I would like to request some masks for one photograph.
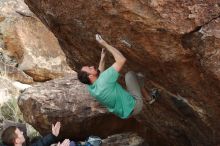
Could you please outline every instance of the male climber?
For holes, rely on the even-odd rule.
[[[137,75],[131,71],[125,74],[125,81],[128,91],[125,90],[117,81],[120,72],[126,61],[126,59],[120,51],[110,45],[104,40],[102,39],[100,35],[96,34],[96,40],[104,49],[102,49],[101,57],[99,65],[98,70],[93,66],[83,66],[78,73],[78,77],[79,81],[83,83],[88,85],[88,89],[91,95],[97,99],[102,105],[106,106],[108,110],[123,119],[128,118],[131,116],[136,115],[142,110],[143,102],[142,97],[145,97],[150,104],[156,100],[154,98],[150,97],[144,87],[144,85],[139,83],[140,82],[139,78],[141,75]],[[112,54],[115,60],[112,66],[105,70],[105,48]]]

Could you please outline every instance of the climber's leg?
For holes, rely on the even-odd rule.
[[[137,77],[139,84],[141,88],[141,92],[143,96],[149,104],[150,104],[154,103],[156,98],[154,97],[157,97],[153,95],[156,95],[154,93],[155,89],[151,91],[151,92],[150,96],[149,94],[146,90],[144,86],[144,75],[140,73],[135,74],[137,75]]]
[[[134,109],[132,113],[132,115],[136,115],[142,110],[143,104],[141,89],[140,85],[139,84],[138,79],[136,75],[133,71],[128,71],[130,72],[126,73],[125,77],[125,81],[127,88],[128,92],[135,98],[136,102],[135,108]]]
[[[156,95],[155,93],[154,95],[154,90],[152,91],[151,96],[149,95],[144,86],[144,77],[143,75],[139,73],[140,74],[136,74],[132,71],[129,71],[125,76],[125,81],[127,88],[128,92],[134,97],[136,101],[136,105],[133,111],[132,115],[135,115],[139,113],[142,109],[143,105],[143,101],[142,97],[144,97],[149,104],[150,104],[154,103]],[[159,95],[158,93],[157,95]]]

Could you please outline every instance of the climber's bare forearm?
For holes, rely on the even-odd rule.
[[[101,58],[100,60],[99,67],[98,68],[100,72],[103,72],[105,69],[105,58]]]
[[[119,72],[122,68],[126,61],[126,59],[120,51],[118,51],[118,50],[107,43],[105,43],[107,42],[103,43],[103,45],[113,56],[115,60],[115,64],[114,62],[113,66],[116,70],[117,71]]]

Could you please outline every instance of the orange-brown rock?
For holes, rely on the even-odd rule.
[[[19,68],[25,71],[28,75],[32,76],[35,81],[44,81],[53,79],[64,76],[64,75],[69,73],[73,73],[73,72],[69,67],[66,62],[66,59],[64,54],[58,43],[57,39],[54,36],[38,19],[34,18],[23,18],[23,20],[19,20],[16,25],[16,29],[20,40],[22,45],[24,46],[24,53],[22,58],[22,62],[19,64]]]
[[[2,0],[0,3],[0,12],[2,16],[0,16],[2,18],[0,24],[0,47],[12,58],[16,59],[19,69],[24,71],[25,73],[29,75],[36,81],[44,81],[64,76],[68,74],[73,72],[69,67],[66,62],[66,58],[56,38],[28,8],[23,0]]]
[[[93,0],[78,0],[74,1],[64,0],[49,1],[39,0],[25,0],[29,7],[40,19],[46,25],[50,28],[58,39],[65,53],[69,63],[75,70],[79,69],[81,65],[88,64],[93,64],[98,65],[101,50],[95,41],[94,35],[99,32],[107,41],[122,52],[128,60],[126,66],[123,71],[132,70],[143,72],[149,82],[148,88],[151,89],[152,85],[162,89],[162,98],[152,106],[145,106],[142,114],[137,118],[143,127],[149,127],[158,133],[165,139],[174,145],[198,145],[211,146],[220,144],[220,105],[219,101],[220,91],[220,75],[219,71],[220,63],[220,48],[219,27],[220,5],[218,1],[206,1],[196,0],[192,1],[178,0],[136,0],[105,0],[101,1]],[[107,64],[112,64],[112,58],[108,58]],[[155,134],[149,135],[152,139],[156,138]]]

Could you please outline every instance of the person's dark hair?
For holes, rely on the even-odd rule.
[[[91,84],[90,79],[89,81],[88,73],[84,71],[82,71],[80,70],[77,74],[78,78],[81,83],[88,84],[88,85]]]
[[[15,126],[11,126],[7,128],[3,131],[1,138],[2,138],[2,140],[3,144],[9,146],[14,146],[15,139],[17,138],[17,133],[16,135],[15,131],[17,127]]]

